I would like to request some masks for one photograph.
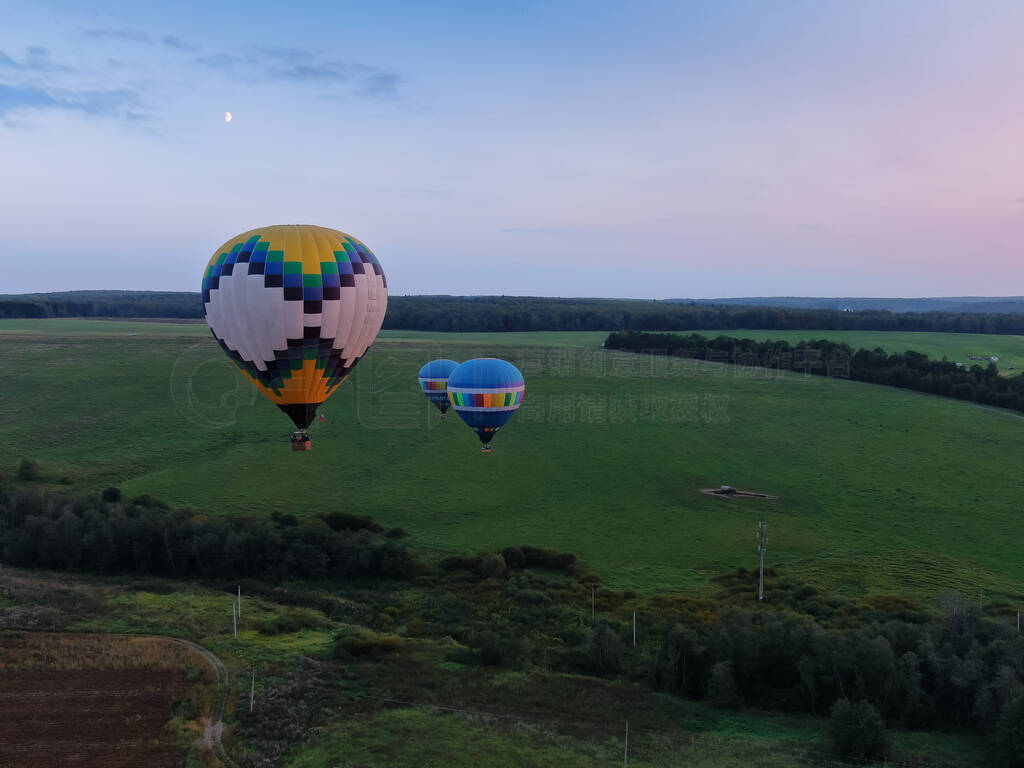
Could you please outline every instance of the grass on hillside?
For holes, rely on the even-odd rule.
[[[1016,552],[1024,527],[1019,514],[1024,478],[1011,470],[1024,458],[1024,426],[1019,416],[945,399],[854,382],[635,355],[579,346],[526,345],[517,335],[453,343],[453,335],[420,340],[382,338],[337,395],[323,407],[328,424],[315,426],[313,452],[294,455],[287,447],[290,421],[254,391],[209,338],[93,336],[4,334],[0,372],[9,383],[0,402],[0,466],[11,474],[23,456],[38,458],[49,483],[63,479],[77,490],[121,486],[128,495],[146,493],[205,513],[266,515],[276,510],[301,516],[340,509],[407,529],[413,545],[438,554],[530,543],[576,552],[612,586],[645,590],[704,590],[709,576],[756,563],[756,522],[763,509],[769,517],[769,563],[794,577],[850,593],[895,592],[929,601],[948,588],[1012,602],[1024,599],[1024,563]],[[486,354],[502,356],[521,366],[528,385],[523,408],[495,440],[493,455],[480,455],[476,438],[454,414],[444,423],[420,394],[415,375],[424,361],[444,355],[460,359]],[[714,498],[698,492],[724,483],[776,495],[777,501]]]
[[[435,713],[418,709],[396,709],[342,725],[297,751],[286,764],[290,768],[316,768],[329,765],[354,765],[369,764],[394,768],[475,768],[484,764],[495,768],[530,765],[539,768],[587,768],[617,764],[625,755],[625,726],[621,734],[586,739],[574,738],[547,729],[542,722],[512,721],[469,715]],[[757,764],[769,768],[784,768],[806,764],[787,752],[774,752],[764,745],[722,740],[692,741],[634,730],[630,737],[630,765],[638,768],[660,766],[725,766],[746,767],[756,756]]]

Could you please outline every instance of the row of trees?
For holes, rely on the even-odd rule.
[[[1024,376],[1000,376],[995,364],[963,366],[951,362],[930,360],[927,355],[912,351],[888,354],[880,348],[855,350],[847,344],[824,340],[803,341],[795,345],[785,341],[757,341],[721,336],[712,339],[696,334],[664,334],[620,332],[610,334],[605,343],[606,348],[698,359],[757,368],[793,370],[813,374],[843,377],[865,382],[898,387],[1000,407],[1024,411]]]
[[[847,311],[759,306],[715,305],[662,301],[489,296],[483,297],[427,296],[391,296],[384,327],[390,329],[462,332],[542,331],[671,330],[739,329],[920,331],[1007,334],[1024,334],[1024,313],[932,312]],[[141,317],[202,318],[201,294],[187,292],[81,291],[68,293],[0,297],[0,318],[95,317]]]
[[[0,318],[114,317],[119,318],[165,318],[182,319],[202,317],[201,295],[197,293],[181,292],[118,291],[76,291],[78,292],[0,296]]]
[[[942,616],[918,624],[899,620],[868,621],[853,629],[826,629],[806,615],[780,610],[749,611],[733,607],[720,610],[711,623],[671,623],[665,628],[657,658],[651,663],[651,684],[656,688],[690,698],[707,698],[722,707],[752,705],[768,709],[828,714],[840,702],[867,702],[891,726],[918,729],[974,730],[992,735],[1000,765],[1017,765],[1015,752],[1024,747],[1024,639],[1009,624],[982,618],[976,609],[958,601]]]
[[[94,496],[72,497],[31,488],[12,488],[0,491],[0,561],[16,566],[104,574],[130,573],[177,578],[257,578],[263,581],[365,577],[408,578],[421,570],[404,546],[365,527],[356,531],[347,516],[299,521],[287,515],[267,520],[215,518],[209,519],[172,509],[146,496],[121,502],[115,489],[109,489],[104,498]]]

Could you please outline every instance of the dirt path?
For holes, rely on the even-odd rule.
[[[167,638],[199,654],[213,669],[217,677],[218,693],[218,699],[214,706],[209,723],[204,732],[203,740],[207,747],[215,754],[222,764],[231,768],[237,768],[236,764],[229,758],[222,744],[222,734],[226,727],[223,719],[229,693],[229,683],[228,670],[222,661],[214,654],[204,647],[190,641],[174,638]]]

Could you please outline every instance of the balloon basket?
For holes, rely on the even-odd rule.
[[[305,431],[293,433],[291,440],[291,449],[294,451],[309,451],[312,447],[311,441],[308,435]]]
[[[481,449],[481,453],[485,454],[489,454],[492,453],[492,447],[488,445],[484,445]]]

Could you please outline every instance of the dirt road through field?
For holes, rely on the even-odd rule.
[[[226,725],[223,720],[229,693],[229,679],[227,667],[214,653],[202,646],[190,641],[173,638],[167,638],[193,651],[199,655],[212,667],[216,674],[218,691],[217,698],[211,713],[210,722],[205,728],[203,740],[206,745],[224,765],[230,768],[237,768],[236,764],[227,755],[222,742],[222,735]]]

